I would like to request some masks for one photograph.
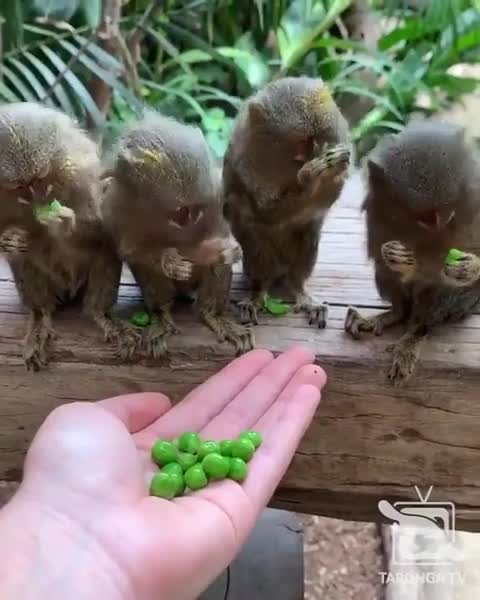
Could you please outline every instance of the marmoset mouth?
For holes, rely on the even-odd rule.
[[[53,190],[53,185],[49,183],[44,191],[38,191],[33,185],[29,185],[18,189],[19,194],[16,199],[18,203],[26,205],[35,204],[44,204],[49,201],[51,195]]]
[[[442,219],[442,217],[438,211],[433,211],[435,212],[428,216],[428,219],[419,219],[418,224],[425,229],[430,230],[440,230],[444,228],[451,222],[455,215],[455,211],[451,211],[446,218]]]

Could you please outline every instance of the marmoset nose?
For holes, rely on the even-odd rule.
[[[49,183],[43,179],[41,180],[35,180],[31,183],[29,187],[30,197],[31,201],[37,203],[45,203],[51,199],[51,195],[53,191],[53,186]]]
[[[451,222],[455,215],[455,211],[437,211],[433,211],[427,215],[423,215],[419,220],[419,224],[426,229],[433,231],[441,231]]]

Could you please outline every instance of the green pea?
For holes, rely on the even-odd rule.
[[[222,440],[220,443],[220,451],[223,456],[229,457],[231,456],[232,448],[232,440]]]
[[[224,479],[227,475],[229,471],[230,467],[230,460],[229,458],[216,453],[212,453],[207,455],[202,462],[202,466],[205,472],[209,478],[214,479]]]
[[[230,458],[230,468],[228,473],[228,477],[236,481],[243,481],[246,477],[248,473],[248,467],[245,461],[240,458]]]
[[[247,462],[251,459],[255,451],[255,447],[252,442],[248,439],[244,438],[240,438],[233,441],[232,446],[232,457],[236,458],[240,458]]]
[[[151,495],[167,499],[173,499],[176,494],[178,482],[175,476],[169,473],[159,472],[155,473],[151,481],[150,488],[150,493]]]
[[[196,433],[192,432],[186,432],[179,437],[179,449],[184,452],[195,454],[197,453],[200,446],[201,442],[200,436]]]
[[[184,480],[187,487],[192,490],[196,490],[204,488],[208,485],[208,480],[204,470],[201,464],[195,464],[186,471],[184,475]]]
[[[180,496],[184,493],[185,487],[183,476],[183,470],[181,466],[178,462],[173,462],[164,466],[161,470],[161,472],[169,474],[173,478],[176,483],[176,489],[175,496]]]
[[[291,307],[286,303],[282,302],[282,300],[277,298],[272,297],[267,294],[264,298],[264,308],[269,312],[274,315],[282,315],[288,313]]]
[[[450,249],[447,255],[446,260],[447,265],[455,265],[457,261],[459,261],[463,258],[464,254],[465,253],[455,248],[451,248],[453,249]]]
[[[198,458],[200,462],[203,458],[209,454],[214,453],[220,453],[220,447],[218,443],[214,441],[206,441],[201,443],[198,452]]]
[[[153,446],[151,451],[151,455],[154,462],[161,466],[163,466],[169,463],[177,461],[177,451],[175,447],[171,442],[163,440],[158,440]]]
[[[132,324],[133,324],[140,327],[145,327],[149,325],[150,323],[150,315],[145,311],[136,311],[132,316],[130,320]]]
[[[196,464],[197,460],[197,458],[194,454],[183,452],[179,452],[177,459],[178,462],[184,471],[188,470],[191,467]]]
[[[262,437],[260,433],[255,431],[245,431],[240,434],[239,438],[243,438],[248,439],[251,441],[255,448],[256,449],[261,445],[262,441]]]
[[[180,475],[173,473],[169,475],[175,483],[175,497],[178,497],[183,495],[185,491],[185,484],[184,480],[183,473]]]
[[[166,464],[161,470],[161,472],[177,475],[181,477],[183,477],[183,470],[181,465],[177,462],[171,462],[173,463]]]

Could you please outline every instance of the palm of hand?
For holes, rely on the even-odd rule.
[[[195,597],[231,562],[248,535],[258,515],[270,498],[288,466],[294,451],[314,415],[325,378],[323,371],[311,363],[314,355],[302,349],[294,349],[275,359],[265,351],[254,351],[236,360],[191,393],[172,409],[167,398],[160,394],[138,394],[111,399],[95,404],[78,403],[61,407],[48,418],[35,438],[26,460],[23,495],[34,494],[36,502],[66,519],[74,529],[78,529],[98,564],[107,564],[118,589],[124,586],[128,594],[119,597],[185,599]],[[148,496],[148,483],[155,469],[148,454],[153,441],[159,437],[171,438],[186,430],[196,430],[206,439],[232,437],[248,427],[263,432],[264,442],[250,464],[249,476],[242,486],[232,481],[217,482],[205,489],[172,502]]]

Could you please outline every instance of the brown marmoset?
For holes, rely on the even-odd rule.
[[[229,296],[231,279],[231,264],[239,260],[241,252],[223,216],[223,202],[220,183],[220,171],[213,163],[206,140],[199,128],[181,123],[158,113],[148,112],[145,117],[122,134],[113,153],[112,164],[108,170],[110,181],[105,195],[102,213],[105,224],[115,240],[118,252],[128,265],[141,289],[145,305],[153,320],[144,333],[147,355],[158,357],[166,353],[168,338],[178,331],[171,314],[171,307],[178,293],[193,290],[197,292],[197,304],[200,317],[216,334],[220,341],[229,340],[239,353],[251,349],[254,343],[251,330],[225,317],[223,313]]]
[[[24,344],[24,359],[27,367],[36,370],[48,363],[48,345],[53,338],[52,315],[59,304],[82,295],[84,311],[102,328],[106,340],[118,339],[120,324],[113,321],[110,312],[116,300],[121,272],[121,262],[115,253],[113,243],[102,229],[99,211],[101,166],[96,146],[71,118],[59,111],[34,103],[14,103],[0,107],[0,217],[1,250],[9,262],[20,297],[30,311],[30,321]],[[62,205],[54,216],[39,217],[37,210],[55,199]]]
[[[372,318],[364,318],[353,308],[349,309],[345,323],[346,332],[358,339],[362,332],[372,332],[379,336],[385,328],[400,323],[406,323],[406,332],[391,348],[393,363],[388,376],[395,385],[400,385],[410,377],[418,360],[421,343],[434,325],[461,320],[471,313],[480,301],[480,161],[477,151],[463,129],[455,125],[433,120],[413,121],[399,134],[384,138],[368,158],[366,165],[367,192],[363,207],[366,213],[368,255],[374,261],[376,285],[380,296],[391,304],[391,309]],[[446,259],[452,248],[464,251],[460,259],[451,263]]]
[[[326,327],[327,305],[313,300],[305,291],[305,283],[315,265],[322,226],[326,214],[341,192],[351,159],[351,149],[347,124],[322,80],[303,77],[294,78],[288,77],[273,82],[247,101],[240,112],[224,160],[223,180],[225,200],[225,214],[242,249],[244,271],[251,283],[252,297],[239,303],[243,323],[258,323],[258,312],[262,310],[265,295],[276,285],[284,286],[286,293],[284,300],[293,300],[296,310],[307,314],[310,323],[321,328]]]

